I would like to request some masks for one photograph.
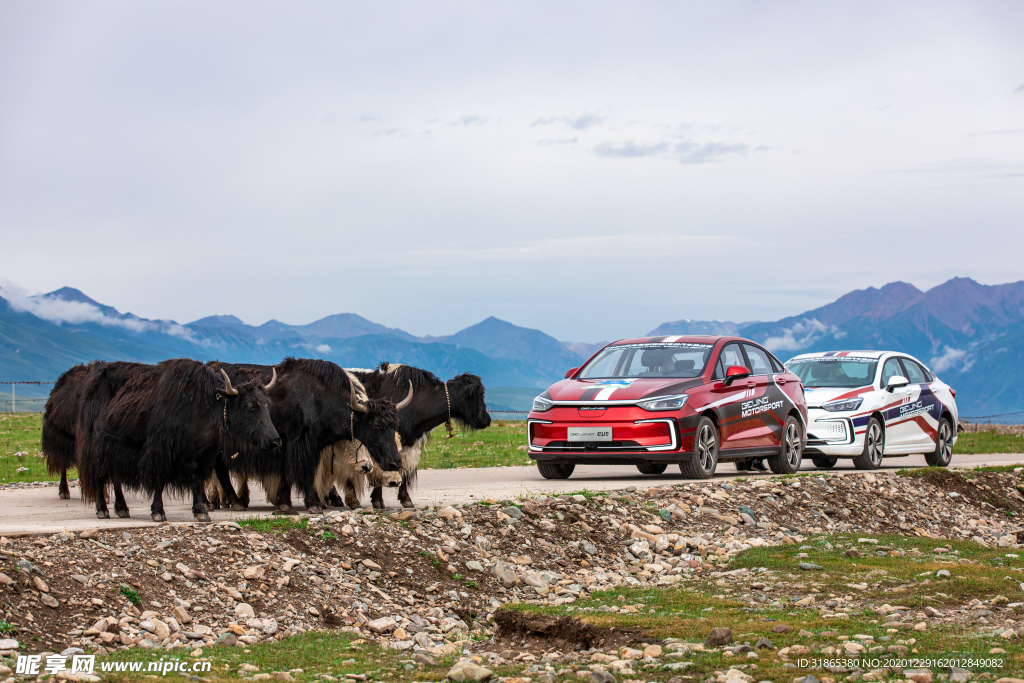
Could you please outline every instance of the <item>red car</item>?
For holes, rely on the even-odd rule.
[[[807,411],[802,382],[774,356],[756,343],[736,337],[670,336],[619,340],[608,345],[535,399],[528,421],[529,451],[543,477],[562,480],[571,476],[576,464],[635,464],[643,474],[662,474],[669,464],[677,463],[684,477],[702,479],[712,477],[719,462],[747,463],[765,457],[774,473],[793,473],[799,469],[806,440]]]

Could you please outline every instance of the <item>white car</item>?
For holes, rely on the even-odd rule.
[[[957,434],[958,413],[955,401],[955,391],[936,377],[921,362],[906,354],[882,351],[842,351],[799,355],[786,362],[786,367],[800,378],[804,386],[808,412],[806,455],[820,468],[834,467],[839,458],[852,458],[857,469],[874,469],[880,467],[883,457],[923,453],[929,465],[945,467],[950,463]]]

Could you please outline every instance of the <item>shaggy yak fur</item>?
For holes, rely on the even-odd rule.
[[[227,383],[225,376],[194,360],[174,359],[154,365],[120,362],[106,364],[90,375],[83,390],[76,430],[76,447],[83,500],[95,501],[98,518],[109,518],[104,491],[107,484],[152,493],[151,517],[155,521],[165,521],[162,496],[165,489],[193,494],[193,514],[198,521],[210,521],[202,502],[203,484],[213,471],[216,458],[226,444],[245,452],[274,449],[282,443],[270,419],[270,401],[261,382]]]
[[[293,486],[302,493],[304,505],[310,513],[320,513],[323,503],[317,488],[317,472],[325,452],[329,452],[336,442],[358,440],[383,471],[397,471],[401,463],[395,437],[399,417],[394,401],[368,397],[357,379],[335,364],[325,360],[287,358],[277,366],[243,365],[211,363],[211,367],[225,370],[232,380],[258,376],[266,381],[275,367],[278,375],[277,386],[269,393],[273,401],[271,416],[283,442],[283,458],[279,460],[241,457],[219,461],[217,482],[221,490],[210,491],[211,502],[240,507],[248,497],[247,482],[250,477],[260,479],[270,502],[276,506],[278,513],[294,514],[291,499]],[[241,477],[244,483],[240,500],[226,474],[227,470]],[[353,410],[351,405],[354,390],[356,400],[366,411]]]
[[[411,381],[414,391],[412,402],[399,415],[399,436],[401,440],[401,481],[398,492],[398,500],[405,507],[415,507],[408,492],[410,485],[415,483],[421,452],[431,431],[449,418],[449,405],[445,393],[446,383],[450,405],[450,417],[458,420],[473,429],[483,429],[489,426],[491,421],[485,405],[485,389],[479,377],[471,374],[462,374],[444,382],[430,372],[411,366],[384,362],[375,371],[352,371],[372,397],[398,400],[405,395],[406,388]],[[378,467],[365,476],[372,486],[371,499],[374,508],[383,508],[382,486],[394,486],[382,478],[385,473]],[[360,477],[354,476],[341,483],[345,493],[345,503],[352,508],[358,508],[363,485]],[[341,500],[335,490],[329,496],[329,504],[341,506]]]
[[[58,491],[60,499],[70,499],[70,493],[67,478],[67,470],[77,466],[77,459],[75,434],[82,393],[89,377],[96,371],[107,364],[101,361],[93,361],[89,363],[77,365],[62,373],[55,384],[46,403],[42,423],[41,449],[46,458],[47,468],[51,474],[60,474],[60,482]],[[120,516],[126,516],[127,509],[121,491],[117,489],[115,507]]]

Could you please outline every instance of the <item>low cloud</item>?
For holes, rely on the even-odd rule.
[[[605,158],[635,158],[655,156],[662,154],[669,148],[668,143],[638,144],[631,140],[620,143],[610,142],[599,143],[593,150],[595,155]]]
[[[318,353],[325,354],[330,353],[332,349],[328,344],[322,343],[315,348]]]
[[[731,144],[718,142],[698,143],[691,141],[685,141],[676,144],[671,152],[681,164],[697,164],[718,162],[731,155],[744,155],[750,151],[750,146],[743,144]]]
[[[840,331],[836,326],[828,325],[816,319],[805,319],[784,330],[780,336],[770,337],[764,341],[765,346],[774,351],[793,351],[805,348],[819,339],[827,335],[833,335],[837,340],[845,336],[845,332]]]
[[[946,346],[941,354],[936,356],[931,359],[929,365],[932,371],[938,373],[949,371],[966,372],[974,363],[974,359],[968,356],[967,351]]]
[[[547,138],[536,141],[536,145],[543,146],[570,145],[577,143],[579,138]]]
[[[480,126],[486,123],[488,119],[485,117],[478,115],[466,115],[455,120],[455,125],[460,125],[465,127],[474,126]]]
[[[545,117],[539,118],[530,124],[531,127],[558,124],[565,125],[575,130],[584,131],[599,125],[605,121],[607,117],[584,113],[586,114],[554,117]]]
[[[92,323],[110,327],[120,327],[137,333],[150,332],[160,332],[201,344],[189,329],[173,321],[152,321],[139,318],[130,315],[122,317],[108,315],[98,307],[87,302],[65,300],[60,298],[40,295],[32,295],[22,288],[11,283],[4,283],[0,288],[0,296],[6,300],[15,311],[27,312],[39,318],[58,325],[68,324],[72,325]]]

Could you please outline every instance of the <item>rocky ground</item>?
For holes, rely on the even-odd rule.
[[[0,540],[3,592],[0,655],[86,651],[104,654],[120,649],[192,652],[213,646],[244,648],[314,630],[343,630],[407,656],[407,667],[428,665],[448,656],[476,655],[457,664],[451,679],[485,676],[473,668],[518,664],[541,683],[565,676],[603,683],[649,679],[652,670],[685,677],[693,656],[713,650],[727,664],[709,680],[732,683],[757,680],[757,659],[787,664],[800,655],[913,654],[921,632],[949,627],[980,634],[1019,649],[1024,561],[1013,566],[1024,538],[1022,480],[1017,472],[959,474],[928,470],[906,477],[895,474],[821,475],[725,482],[687,483],[659,488],[481,503],[435,510],[331,511],[322,517],[181,525]],[[816,633],[786,626],[765,642],[742,642],[742,633],[710,639],[713,619],[697,639],[674,638],[636,628],[595,628],[590,617],[655,614],[659,607],[625,598],[596,606],[579,600],[618,588],[666,590],[670,587],[708,586],[749,613],[767,610],[804,610],[836,627]],[[995,590],[961,595],[946,587],[950,572],[978,562],[933,542],[919,548],[890,545],[873,537],[885,534],[973,541],[980,548],[1005,548],[1007,581]],[[950,566],[913,579],[893,578],[884,570],[851,570],[840,591],[822,596],[813,583],[824,576],[816,558],[911,558],[923,556]],[[842,633],[846,621],[869,612],[893,634],[876,637]],[[790,545],[792,567],[748,566],[751,552]],[[558,608],[560,616],[506,609],[509,605]],[[935,607],[902,604],[911,597],[930,596]],[[854,667],[827,676],[872,677]],[[259,680],[269,674],[242,668],[236,674]],[[836,542],[813,540],[826,533]]]

